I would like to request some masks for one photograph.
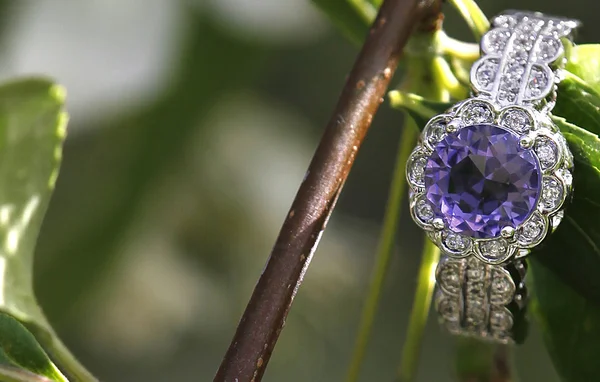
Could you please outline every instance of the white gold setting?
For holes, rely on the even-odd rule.
[[[410,208],[413,218],[442,251],[442,258],[436,270],[437,289],[435,304],[442,322],[451,333],[473,336],[503,343],[512,343],[527,300],[525,285],[526,264],[520,259],[541,243],[560,223],[564,216],[564,208],[572,193],[573,177],[573,157],[562,134],[552,120],[550,114],[556,98],[556,86],[561,78],[573,31],[580,23],[570,19],[545,16],[539,13],[509,11],[492,19],[493,28],[483,36],[480,45],[482,57],[472,65],[470,76],[473,96],[428,121],[417,146],[409,158],[406,171],[410,189]],[[488,213],[480,206],[482,195],[492,195],[491,203],[504,203],[501,208],[516,208],[513,202],[527,207],[527,212],[514,219],[507,219],[509,212],[498,213],[498,207]],[[504,186],[514,188],[521,198],[508,199]],[[448,161],[460,155],[473,155],[468,160]],[[449,171],[455,163],[461,164],[453,174]],[[496,134],[493,141],[483,134]],[[455,191],[448,194],[451,180]],[[501,177],[493,171],[505,171]],[[468,145],[468,154],[461,150]],[[444,211],[454,211],[446,216]]]

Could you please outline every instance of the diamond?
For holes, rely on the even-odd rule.
[[[563,180],[566,185],[571,185],[573,180],[572,175],[570,171],[566,169],[560,169],[557,171],[557,175]]]
[[[483,323],[485,319],[486,313],[482,301],[472,300],[474,301],[468,301],[465,314],[466,322],[471,325],[478,325]]]
[[[483,36],[482,43],[483,50],[489,53],[499,53],[503,51],[509,39],[511,34],[509,30],[503,29],[492,29],[487,33]]]
[[[556,143],[550,139],[546,137],[539,137],[536,141],[534,148],[540,162],[542,169],[547,169],[553,167],[557,161],[558,151]]]
[[[498,237],[502,228],[508,225],[515,227],[523,223],[533,211],[537,202],[541,180],[539,165],[532,151],[519,147],[519,136],[498,126],[487,124],[480,124],[465,127],[454,133],[448,135],[436,145],[432,154],[428,159],[424,177],[426,196],[436,210],[434,214],[445,217],[445,222],[451,231],[475,238],[489,238]]]
[[[493,114],[491,108],[487,105],[483,103],[479,102],[473,102],[466,107],[462,114],[464,122],[467,124],[474,124],[490,122],[493,120]]]
[[[434,217],[434,213],[433,209],[429,203],[424,199],[422,199],[417,202],[415,209],[416,216],[423,222],[425,223],[429,223],[433,218]]]
[[[551,36],[544,36],[541,40],[539,44],[538,49],[536,53],[536,58],[544,62],[551,62],[555,60],[559,55],[561,51],[561,44],[555,37]]]
[[[527,97],[537,97],[542,96],[549,84],[549,79],[547,73],[539,67],[535,66],[531,68],[528,85],[526,93]]]
[[[458,295],[461,290],[460,277],[460,269],[457,263],[446,262],[448,263],[440,264],[440,270],[437,279],[440,284],[440,287],[450,294]]]
[[[496,261],[500,260],[504,260],[506,256],[508,248],[508,243],[503,239],[493,240],[480,243],[480,250],[483,257],[487,260]]]
[[[437,309],[439,313],[445,320],[452,321],[459,321],[460,315],[460,309],[458,304],[456,301],[452,301],[448,299],[442,299],[438,304]]]
[[[516,25],[518,21],[517,20],[514,16],[510,15],[502,15],[495,17],[493,21],[494,26],[499,27],[510,28],[514,28]]]
[[[500,119],[500,125],[507,127],[516,131],[520,133],[524,133],[529,130],[532,124],[531,118],[528,113],[523,110],[513,108],[505,111],[502,115]]]
[[[553,177],[545,177],[542,182],[542,193],[541,198],[542,206],[546,211],[550,211],[556,209],[560,204],[562,200],[563,196],[563,187],[560,181]]]
[[[515,39],[513,44],[517,49],[521,49],[525,51],[529,51],[532,48],[535,41],[536,36],[530,33],[518,33],[516,38]]]
[[[525,246],[530,246],[538,243],[541,241],[545,227],[545,221],[539,214],[535,213],[530,218],[523,226],[520,234],[518,238],[518,244]]]
[[[498,270],[494,270],[492,277],[492,281],[490,289],[490,303],[495,304],[502,305],[510,303],[512,299],[515,292],[515,286],[511,279],[509,274],[505,272]]]
[[[485,294],[484,283],[481,281],[477,282],[473,282],[468,285],[467,294],[472,297],[479,297],[483,298]]]
[[[483,264],[475,258],[471,258],[467,263],[467,270],[466,272],[468,281],[475,281],[482,280],[485,275],[485,268]]]
[[[490,311],[490,326],[492,330],[497,331],[507,332],[512,328],[513,324],[513,320],[510,313],[506,309],[498,310],[494,309]]]
[[[452,251],[459,252],[465,251],[468,247],[470,242],[468,238],[452,232],[450,232],[445,238],[444,242],[447,248]]]
[[[484,61],[477,67],[476,72],[476,82],[480,85],[481,89],[479,90],[489,90],[494,81],[496,74],[498,71],[499,63],[497,59],[489,59]]]
[[[409,181],[415,185],[420,187],[424,186],[424,180],[425,168],[427,163],[427,159],[420,153],[414,153],[410,160],[408,166],[409,167],[408,174]]]
[[[514,50],[509,53],[509,58],[513,64],[518,64],[523,65],[527,64],[527,63],[529,59],[529,55],[527,51],[521,50]]]
[[[440,121],[436,121],[430,124],[427,128],[426,133],[427,141],[432,144],[434,144],[438,142],[444,138],[446,134],[446,129],[447,123],[441,120]]]

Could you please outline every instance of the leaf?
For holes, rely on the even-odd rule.
[[[398,109],[406,111],[415,122],[419,130],[423,130],[429,119],[438,114],[443,113],[452,106],[452,103],[440,102],[428,100],[416,94],[395,90],[389,92],[388,95],[392,107]]]
[[[559,84],[557,102],[552,114],[563,117],[572,123],[596,134],[600,134],[600,94],[590,85],[580,78],[572,74],[567,72],[564,80]]]
[[[597,355],[600,350],[600,307],[583,297],[568,285],[558,278],[556,274],[542,266],[536,266],[538,258],[530,260],[532,266],[530,272],[533,277],[533,288],[536,299],[531,303],[531,310],[539,325],[549,353],[556,370],[563,381],[572,382],[585,382],[598,380],[600,372],[600,364],[597,359]],[[575,251],[563,253],[570,254]]]
[[[596,218],[600,215],[600,139],[594,134],[567,122],[563,119],[554,117],[554,120],[565,136],[573,153],[575,162],[574,175],[574,196],[572,202],[568,207],[565,217],[556,232],[552,234],[545,245],[533,253],[539,263],[554,271],[559,278],[577,291],[582,295],[600,305],[600,280],[597,276],[597,270],[600,266],[600,219]]]
[[[600,44],[582,44],[584,45],[579,45],[569,50],[569,60],[565,66],[568,71],[582,79],[597,92],[600,93]]]
[[[364,39],[367,35],[370,24],[375,17],[375,13],[376,9],[373,3],[363,0],[312,0],[351,41],[357,44],[361,44]]]
[[[67,115],[63,110],[65,90],[46,79],[33,78],[12,82],[0,87],[0,310],[15,318],[28,328],[40,342],[60,360],[66,358],[70,361],[75,361],[65,349],[58,349],[61,345],[36,302],[33,292],[32,278],[33,266],[33,254],[40,227],[58,174],[62,144],[66,131]],[[17,365],[34,368],[33,372],[44,371],[39,349],[33,346],[33,340],[25,330],[11,321],[4,315],[0,324],[0,341],[5,354]],[[26,356],[17,357],[15,351],[21,352],[28,348],[32,363],[26,363]],[[93,380],[88,374],[75,372],[76,376],[85,376],[81,380]],[[59,372],[51,375],[55,379]]]
[[[0,313],[0,347],[2,351],[3,358],[8,360],[13,364],[39,375],[44,376],[57,381],[66,381],[66,379],[62,374],[50,360],[33,335],[19,322],[7,314]]]

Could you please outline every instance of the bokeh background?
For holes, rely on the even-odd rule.
[[[35,271],[36,292],[45,311],[67,344],[102,381],[211,381],[297,189],[358,49],[346,40],[308,0],[4,0],[0,2],[0,78],[35,73],[51,75],[68,88],[68,108],[72,117],[60,176],[37,248]],[[340,381],[345,374],[370,273],[403,117],[385,104],[377,115],[295,303],[263,381]],[[362,374],[364,381],[392,381],[400,358],[419,262],[421,234],[405,216]],[[576,17],[586,24],[579,41],[600,41],[599,4],[594,0],[479,1],[488,16],[508,8],[525,8]],[[432,315],[426,332],[418,374],[418,381],[452,381],[454,373],[455,340],[441,330]],[[515,360],[522,381],[558,381],[534,326],[526,343],[515,350]],[[449,8],[445,25],[451,35],[468,40],[472,39],[462,20]]]

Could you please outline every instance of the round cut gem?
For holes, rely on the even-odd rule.
[[[491,124],[480,124],[464,127],[455,133],[449,134],[436,145],[434,151],[428,160],[424,173],[424,180],[427,198],[433,205],[437,215],[443,216],[447,225],[451,231],[475,238],[491,238],[499,236],[502,228],[506,226],[519,226],[530,216],[534,209],[539,195],[541,176],[540,166],[532,151],[522,148],[519,144],[519,137],[512,132]]]

